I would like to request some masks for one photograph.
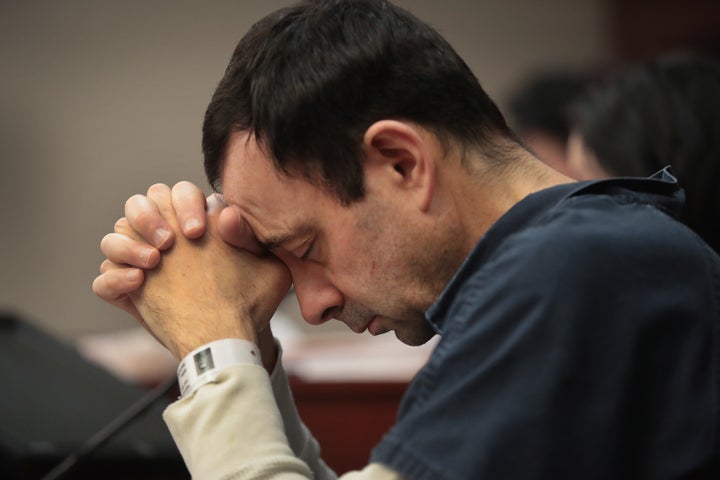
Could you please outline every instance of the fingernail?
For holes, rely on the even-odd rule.
[[[140,273],[138,269],[130,269],[126,274],[126,280],[130,282],[134,282],[138,280],[139,276],[139,272]]]
[[[144,248],[140,253],[140,260],[143,265],[147,265],[149,263],[149,259],[152,254],[154,250],[155,249],[149,248]]]
[[[223,198],[221,194],[214,193],[208,197],[206,202],[207,208],[206,208],[208,213],[214,213],[220,211],[225,206]]]
[[[168,239],[170,235],[170,231],[165,228],[159,228],[154,232],[153,238],[154,244],[158,247],[162,246],[167,239]]]
[[[195,218],[191,218],[186,221],[185,226],[185,231],[192,231],[200,227],[200,223],[199,219]]]

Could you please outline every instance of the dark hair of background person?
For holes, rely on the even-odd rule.
[[[528,78],[511,99],[509,104],[515,130],[521,137],[524,132],[537,130],[551,135],[561,141],[566,142],[570,133],[569,120],[569,108],[585,91],[589,80],[588,76],[577,73],[562,71],[538,73]]]
[[[573,111],[573,123],[584,144],[595,156],[601,167],[612,176],[647,176],[670,164],[686,192],[686,202],[681,219],[707,241],[716,251],[720,252],[720,116],[720,59],[694,53],[683,52],[668,54],[649,62],[632,67],[593,91],[577,103]]]
[[[395,119],[415,122],[438,135],[446,148],[452,139],[464,150],[477,148],[493,161],[503,150],[496,139],[504,138],[516,140],[496,105],[483,90],[474,74],[449,44],[433,29],[406,11],[383,0],[323,0],[303,2],[271,14],[258,22],[240,41],[207,109],[203,127],[203,148],[206,174],[211,185],[217,189],[220,167],[230,133],[248,130],[270,155],[278,168],[287,174],[299,173],[325,187],[346,204],[364,197],[362,137],[367,128],[379,119]]]
[[[584,93],[592,78],[590,74],[563,70],[550,70],[537,72],[527,77],[508,102],[512,121],[512,126],[527,147],[546,163],[562,173],[568,174],[566,152],[566,148],[570,130],[569,111],[574,102]]]

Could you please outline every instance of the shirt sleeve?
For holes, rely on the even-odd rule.
[[[279,363],[271,376],[260,366],[247,364],[233,365],[222,370],[214,381],[203,386],[190,396],[182,398],[168,407],[163,416],[194,480],[296,479],[333,480],[337,475],[321,460],[319,446],[299,417],[293,401],[286,374]],[[350,472],[340,477],[341,480],[402,480],[397,473],[378,463],[373,463],[360,471]]]

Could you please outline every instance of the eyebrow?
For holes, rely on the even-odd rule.
[[[267,239],[263,241],[258,240],[261,246],[267,250],[272,252],[272,250],[280,247],[287,241],[291,238],[292,234],[280,234],[282,235],[272,236]]]
[[[257,239],[261,246],[269,251],[283,246],[288,241],[301,236],[306,235],[312,231],[312,227],[306,225],[293,232],[288,232],[271,235],[264,240]]]

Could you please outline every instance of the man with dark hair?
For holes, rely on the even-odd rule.
[[[396,424],[375,449],[368,467],[343,479],[717,478],[720,377],[720,259],[672,216],[682,202],[682,191],[668,171],[646,179],[574,183],[537,159],[520,144],[464,62],[436,32],[403,10],[380,0],[328,0],[302,3],[264,18],[242,39],[209,106],[202,133],[207,178],[224,196],[204,199],[200,189],[184,181],[171,188],[158,184],[127,201],[126,214],[100,245],[107,258],[93,286],[96,295],[136,316],[178,359],[182,396],[164,416],[194,478],[335,478],[320,459],[318,445],[298,418],[268,322],[292,282],[304,318],[312,324],[338,319],[355,331],[378,335],[392,330],[402,342],[417,345],[440,333],[442,339],[407,391]]]
[[[680,219],[700,235],[716,252],[720,252],[720,190],[717,186],[720,182],[720,62],[717,58],[690,52],[674,52],[631,67],[601,84],[579,99],[572,115],[572,138],[568,150],[570,174],[579,179],[595,179],[613,176],[646,176],[670,164],[685,190],[686,198]]]
[[[510,99],[509,105],[513,120],[514,129],[526,145],[541,159],[558,171],[567,176],[569,172],[567,164],[566,149],[570,126],[569,111],[574,102],[580,97],[591,81],[591,76],[567,71],[550,71],[537,73],[525,81],[521,87]]]

